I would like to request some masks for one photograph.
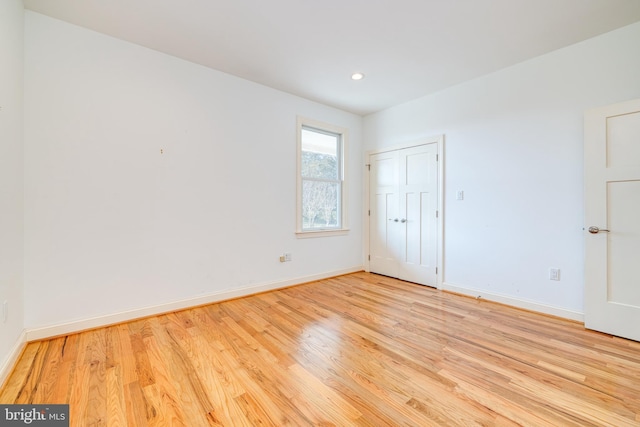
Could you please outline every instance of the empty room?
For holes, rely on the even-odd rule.
[[[636,0],[325,0],[0,0],[0,425],[118,426],[640,426],[640,80],[640,2]]]

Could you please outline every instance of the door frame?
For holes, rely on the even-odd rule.
[[[370,247],[370,175],[369,171],[371,162],[370,160],[372,155],[430,144],[437,144],[437,149],[438,159],[437,163],[438,171],[438,188],[437,207],[438,213],[437,230],[436,235],[438,240],[437,245],[437,263],[436,288],[440,290],[443,289],[444,279],[444,224],[445,217],[444,208],[444,168],[445,152],[444,148],[445,136],[441,134],[409,141],[387,147],[369,150],[364,153],[364,186],[363,221],[365,228],[363,235],[363,246],[364,268],[366,272],[370,272],[370,263],[369,259]]]

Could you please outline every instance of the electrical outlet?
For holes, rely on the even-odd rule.
[[[286,253],[287,252],[283,253],[279,258],[280,262],[288,262],[292,261],[292,257],[291,253]]]
[[[550,280],[559,281],[560,279],[560,269],[556,268],[550,268],[549,271],[549,278]]]

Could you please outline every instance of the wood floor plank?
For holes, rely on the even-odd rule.
[[[126,384],[123,392],[126,405],[126,416],[128,424],[132,426],[145,427],[150,425],[149,421],[155,416],[155,408],[146,400],[142,389],[137,381]],[[80,417],[79,419],[74,419],[71,421],[79,424],[83,421]]]
[[[69,403],[72,426],[401,426],[640,426],[640,343],[586,330],[580,323],[542,315],[478,299],[452,294],[382,276],[362,272],[288,288],[28,344],[0,394],[0,403]]]
[[[188,400],[183,398],[171,374],[171,370],[167,365],[167,361],[161,348],[154,336],[149,336],[143,339],[148,361],[153,370],[154,382],[141,388],[144,396],[145,403],[152,408],[151,416],[148,419],[150,425],[180,425],[189,426],[188,417],[184,415],[184,411],[193,407]],[[201,422],[203,418],[201,412],[196,409],[193,416],[199,418]],[[189,397],[191,395],[187,394],[185,396]]]
[[[158,321],[150,321],[148,325],[149,334],[144,340],[147,357],[154,372],[154,387],[149,390],[160,394],[163,400],[155,400],[155,407],[160,415],[170,410],[172,420],[188,426],[192,422],[198,425],[223,425],[214,409],[207,385],[201,381],[197,367],[197,361],[194,355],[200,349],[195,349],[189,333],[178,324],[173,322],[174,314],[168,314]],[[162,418],[158,418],[156,425],[166,425]],[[156,396],[152,393],[148,393],[149,399]],[[146,394],[148,388],[142,387]],[[168,408],[163,411],[162,407]],[[208,424],[204,420],[209,420]]]
[[[41,348],[42,342],[33,342],[27,344],[16,364],[11,375],[5,383],[2,390],[0,390],[0,403],[17,403],[25,400],[21,398],[28,389],[27,381],[33,374],[33,366],[36,360],[41,353]]]

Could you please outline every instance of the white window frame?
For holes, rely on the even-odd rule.
[[[346,168],[346,149],[348,142],[348,129],[302,117],[298,117],[297,120],[297,184],[296,188],[297,194],[296,198],[297,202],[296,221],[296,234],[298,238],[333,236],[347,234],[349,230],[347,226],[347,203]],[[304,128],[340,135],[340,154],[339,152],[340,163],[339,167],[341,172],[340,181],[340,196],[339,202],[340,228],[332,228],[307,230],[303,230],[302,200],[302,169],[301,165],[302,153],[302,130]]]

